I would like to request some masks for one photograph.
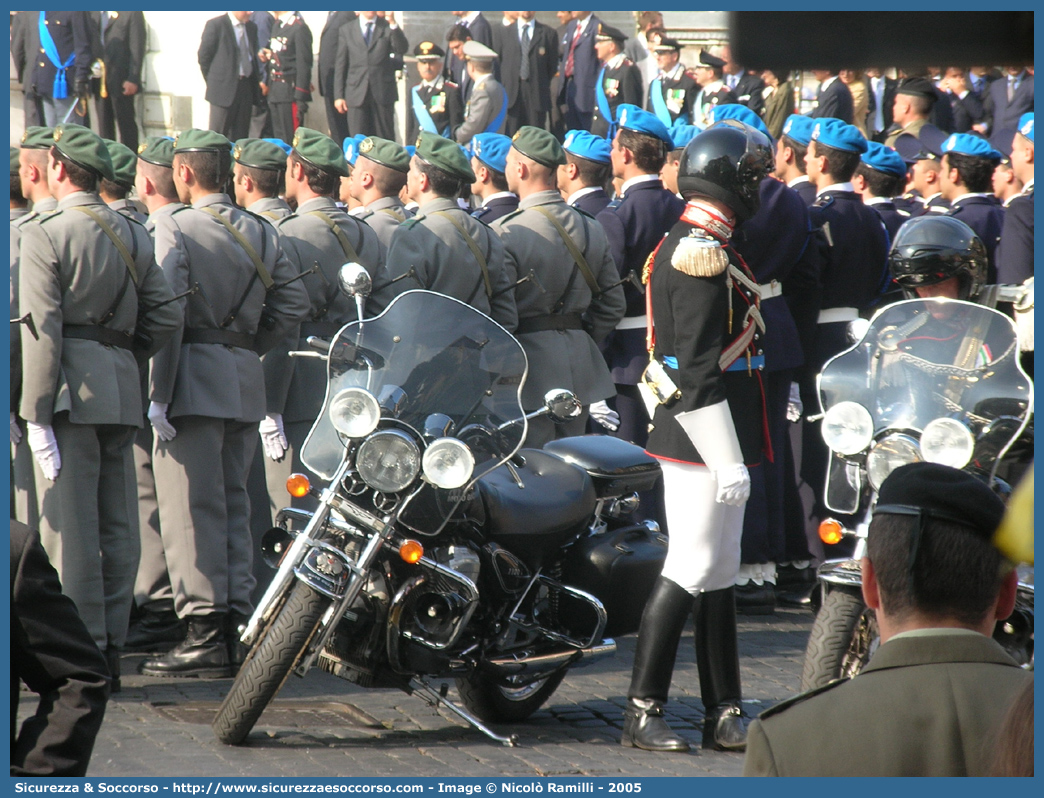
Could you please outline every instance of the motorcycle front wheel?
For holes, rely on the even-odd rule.
[[[295,667],[315,630],[329,601],[301,582],[295,582],[285,603],[258,641],[254,645],[212,722],[212,728],[219,741],[229,745],[238,745],[242,743]]]
[[[802,692],[825,686],[835,679],[854,677],[869,660],[878,633],[875,613],[864,604],[861,596],[842,588],[830,591],[825,597],[814,623],[807,645],[803,667],[801,687]]]
[[[566,671],[562,670],[532,683],[516,688],[492,678],[488,674],[477,672],[456,680],[459,694],[466,708],[484,722],[517,722],[525,720],[547,701],[564,679]]]

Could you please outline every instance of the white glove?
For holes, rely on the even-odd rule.
[[[593,420],[610,431],[616,431],[620,425],[620,418],[617,412],[607,405],[606,401],[603,400],[589,405],[590,416]]]
[[[10,436],[11,444],[17,446],[20,442],[22,438],[22,433],[17,421],[15,412],[10,412]]]
[[[176,436],[177,432],[171,423],[167,420],[168,403],[151,402],[149,408],[147,415],[152,425],[156,435],[163,441],[171,441]]]
[[[676,419],[688,436],[708,467],[714,472],[718,486],[716,502],[737,506],[743,504],[749,496],[750,490],[749,474],[743,463],[743,457],[727,400],[716,404],[677,414]]]
[[[259,430],[266,456],[275,461],[281,461],[288,447],[288,443],[284,432],[282,416],[277,413],[267,415],[259,424]]]
[[[716,502],[734,506],[741,506],[748,500],[750,493],[750,479],[748,470],[744,464],[737,464],[721,469],[715,470],[714,474],[717,482]]]
[[[787,411],[787,419],[792,423],[796,423],[801,420],[804,408],[800,396],[800,391],[798,383],[792,382],[790,388]]]
[[[56,480],[62,465],[60,454],[52,426],[39,424],[29,421],[27,423],[28,443],[44,476],[52,482]]]

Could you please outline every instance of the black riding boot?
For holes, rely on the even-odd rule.
[[[705,707],[702,747],[718,750],[741,751],[746,748],[746,731],[741,712],[741,689],[736,624],[734,589],[730,587],[722,590],[705,592],[697,600],[694,614],[696,653],[702,700]]]
[[[152,676],[215,678],[225,678],[231,675],[227,645],[226,627],[227,619],[224,613],[187,617],[188,629],[185,640],[165,655],[143,662],[140,668],[142,674]]]
[[[685,623],[693,605],[693,597],[676,583],[661,576],[654,585],[643,613],[637,644],[621,742],[623,746],[653,751],[687,751],[691,748],[683,738],[670,729],[663,717],[663,706],[667,700],[679,642]]]
[[[132,622],[128,631],[124,646],[127,651],[148,653],[153,652],[166,652],[185,639],[186,625],[176,614],[172,600],[148,603],[141,611],[139,617]]]

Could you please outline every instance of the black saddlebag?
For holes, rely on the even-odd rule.
[[[571,547],[563,569],[563,582],[592,594],[601,600],[607,611],[608,619],[605,634],[611,638],[638,630],[645,605],[653,585],[660,573],[667,554],[667,537],[659,532],[652,532],[642,524],[607,530],[604,534],[586,536]]]
[[[640,447],[620,439],[605,435],[586,435],[559,439],[545,444],[544,449],[585,470],[592,478],[599,498],[616,497],[631,493],[649,490],[655,485],[661,474],[658,462]]]

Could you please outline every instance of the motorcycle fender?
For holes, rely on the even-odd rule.
[[[295,576],[321,594],[333,599],[343,598],[352,573],[356,568],[353,562],[339,549],[324,543],[320,543],[311,548],[294,571]]]

